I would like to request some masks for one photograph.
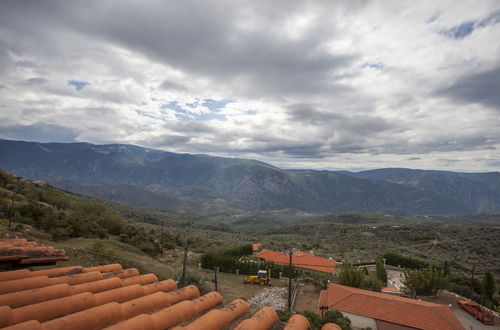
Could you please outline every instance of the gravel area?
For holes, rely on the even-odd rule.
[[[257,310],[265,306],[269,306],[277,310],[286,310],[288,302],[287,299],[287,288],[281,287],[274,287],[272,288],[265,288],[255,296],[248,300],[248,304],[252,310]]]

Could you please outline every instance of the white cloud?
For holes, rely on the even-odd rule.
[[[43,2],[5,1],[0,4],[0,138],[133,143],[175,151],[257,158],[283,167],[348,168],[408,167],[466,170],[498,170],[500,139],[499,98],[490,95],[500,81],[491,77],[500,66],[500,24],[490,18],[487,24],[478,24],[462,38],[452,38],[443,33],[466,22],[481,22],[500,9],[497,1],[354,2],[326,3],[304,1],[299,3],[258,1],[252,3],[187,1],[183,3],[152,1],[146,7],[139,1],[125,1],[116,6],[99,2]],[[67,84],[69,80],[88,82],[79,92]],[[483,86],[477,83],[489,79]]]

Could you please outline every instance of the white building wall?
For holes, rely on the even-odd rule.
[[[370,327],[373,330],[378,330],[377,325],[375,319],[359,315],[341,311],[344,316],[349,318],[351,321],[351,326],[354,330],[358,330],[364,328]]]

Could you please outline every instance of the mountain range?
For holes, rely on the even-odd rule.
[[[424,215],[470,214],[500,212],[500,173],[466,173],[390,168],[358,172],[306,170],[284,170],[260,161],[234,158],[226,158],[203,155],[181,154],[122,144],[96,145],[88,143],[44,143],[4,140],[0,140],[0,167],[21,176],[46,181],[56,186],[72,191],[137,206],[170,209],[210,217],[239,215],[260,211],[292,210],[316,213],[326,212],[333,213],[353,210],[399,214]]]

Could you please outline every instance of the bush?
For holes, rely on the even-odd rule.
[[[186,276],[186,281],[183,286],[194,285],[199,289],[201,295],[208,293],[210,291],[207,287],[205,280],[200,276],[200,274],[194,271],[188,270]],[[178,283],[181,279],[182,274],[179,274],[176,279]]]
[[[301,314],[307,318],[309,322],[311,327],[313,330],[317,329],[321,329],[321,328],[324,324],[325,323],[322,317],[321,317],[316,313],[312,311],[308,310],[305,310],[299,313]]]
[[[50,231],[51,237],[52,235],[52,240],[56,241],[60,240],[64,240],[69,238],[69,232],[64,228],[59,227]]]
[[[429,267],[430,265],[429,263],[423,260],[404,255],[397,253],[392,252],[386,253],[382,257],[386,259],[386,264],[394,266],[399,266],[403,268],[414,269],[423,269]]]
[[[288,311],[287,311],[276,310],[277,313],[280,320],[280,321],[285,322],[287,322],[291,316],[292,316],[296,313]]]
[[[340,326],[343,330],[347,330],[351,329],[351,322],[349,318],[343,316],[343,315],[340,311],[334,310],[329,310],[324,314],[323,319],[324,324],[327,323],[334,323]]]

